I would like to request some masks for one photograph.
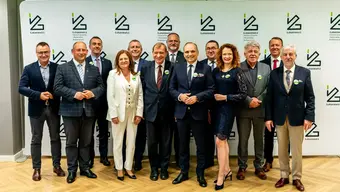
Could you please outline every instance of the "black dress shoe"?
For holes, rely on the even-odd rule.
[[[90,169],[86,169],[88,170],[84,170],[80,171],[80,175],[87,176],[85,177],[92,178],[97,178],[97,175],[93,173]]]
[[[111,164],[107,157],[104,157],[100,159],[100,163],[101,163],[105,166],[110,166]]]
[[[69,172],[68,175],[67,180],[66,178],[67,182],[68,183],[73,183],[75,180],[76,176],[76,172]]]
[[[197,176],[197,181],[198,181],[200,186],[203,187],[207,187],[207,183],[204,177],[205,176]]]
[[[165,180],[169,178],[169,175],[167,170],[161,170],[160,178],[163,180]]]
[[[135,163],[134,167],[134,171],[140,171],[142,168],[142,164],[140,163]]]
[[[188,177],[188,173],[181,173],[173,180],[172,184],[178,184],[184,181],[190,179]]]
[[[154,169],[152,171],[151,169],[150,178],[152,181],[157,181],[158,179],[158,171]]]
[[[126,171],[125,175],[129,177],[131,179],[137,179],[136,175],[135,174],[131,175],[129,175]]]

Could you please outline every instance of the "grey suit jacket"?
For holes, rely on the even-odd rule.
[[[256,82],[253,82],[247,65],[248,65],[246,61],[245,61],[241,63],[241,68],[245,77],[245,81],[247,88],[247,96],[243,103],[241,103],[239,107],[239,111],[238,115],[242,117],[264,117],[264,105],[266,98],[267,87],[270,75],[271,68],[270,70],[270,68],[267,64],[259,62],[257,64],[257,75]],[[255,97],[262,101],[262,103],[259,107],[255,108],[249,108],[249,105],[252,99],[252,97]]]
[[[60,106],[59,114],[63,116],[76,117],[82,116],[84,109],[87,117],[91,117],[95,115],[93,103],[93,99],[98,99],[104,92],[104,85],[100,74],[97,67],[90,64],[86,62],[85,69],[84,80],[83,84],[80,77],[73,60],[68,62],[59,66],[55,76],[54,91],[57,96],[61,96],[62,98]],[[91,90],[96,97],[89,99],[84,99],[81,101],[74,98],[76,92],[81,92],[85,90]],[[84,107],[85,102],[85,109]]]

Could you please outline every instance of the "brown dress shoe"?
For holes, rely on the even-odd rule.
[[[237,176],[236,176],[238,180],[244,180],[245,178],[245,174],[246,170],[242,168],[239,168],[238,173],[237,171]]]
[[[293,184],[296,188],[297,189],[300,191],[304,191],[304,186],[301,181],[302,180],[297,179],[295,180],[293,180]]]
[[[54,167],[53,170],[53,172],[57,174],[57,176],[65,176],[65,173],[61,167]]]
[[[269,172],[272,167],[272,164],[270,163],[265,163],[263,167],[264,172]]]
[[[280,178],[278,182],[277,180],[277,183],[275,185],[276,188],[280,188],[284,186],[285,184],[289,184],[289,179],[287,178]]]
[[[41,179],[40,169],[34,169],[34,172],[32,176],[32,180],[36,181],[40,181]]]
[[[255,175],[259,178],[263,180],[266,180],[267,178],[267,177],[264,171],[262,170],[264,169],[256,169],[255,171]]]

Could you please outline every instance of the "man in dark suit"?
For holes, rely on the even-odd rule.
[[[137,130],[135,149],[134,160],[134,171],[138,171],[142,169],[142,164],[143,154],[145,150],[146,142],[146,127],[145,122],[146,121],[142,120],[141,121],[138,125]],[[134,62],[135,64],[135,71],[140,72],[141,68],[148,62],[146,60],[141,58],[142,50],[143,52],[142,46],[139,40],[134,39],[129,42],[128,50],[131,54]],[[126,134],[124,137],[123,151],[124,155],[124,161],[125,159],[125,146]]]
[[[240,66],[246,78],[245,82],[247,87],[247,96],[244,102],[240,104],[236,118],[237,127],[239,136],[238,149],[238,163],[239,169],[237,175],[237,179],[244,180],[247,167],[248,153],[248,142],[251,131],[253,129],[255,159],[253,162],[255,169],[255,173],[257,177],[263,180],[268,179],[262,168],[263,162],[263,146],[264,124],[264,106],[267,86],[270,74],[270,67],[266,64],[257,61],[260,55],[260,46],[258,42],[254,41],[248,41],[244,47],[244,53],[246,60]]]
[[[265,114],[266,126],[269,131],[276,125],[278,144],[278,149],[281,177],[279,181],[275,185],[276,188],[280,188],[289,183],[290,167],[289,163],[288,144],[290,143],[292,158],[292,173],[293,185],[300,191],[304,191],[304,187],[301,181],[302,173],[302,145],[304,138],[304,132],[311,128],[312,124],[315,120],[315,98],[311,78],[311,71],[295,64],[296,56],[296,50],[295,46],[289,45],[282,48],[281,57],[283,61],[284,65],[272,71],[270,77],[268,88]]]
[[[80,175],[84,175],[90,178],[94,178],[98,177],[89,169],[90,147],[92,135],[92,127],[95,117],[95,113],[93,100],[100,98],[104,91],[104,87],[102,79],[97,67],[85,62],[88,51],[84,42],[75,42],[72,49],[73,59],[70,61],[58,67],[55,78],[54,90],[55,94],[62,97],[59,113],[63,118],[64,125],[66,136],[66,152],[68,168],[68,172],[67,182],[72,184],[75,180],[79,160]]]
[[[283,45],[283,40],[279,37],[274,37],[269,41],[269,45],[270,55],[260,62],[268,64],[270,66],[271,70],[273,70],[283,65],[283,63],[280,57],[280,52]],[[266,161],[263,167],[263,171],[268,172],[272,168],[273,156],[273,151],[274,139],[275,125],[270,133],[267,129],[265,129],[265,133],[264,138],[265,136],[264,145],[264,157]]]
[[[91,55],[86,58],[86,62],[93,65],[97,67],[101,75],[103,81],[104,87],[104,92],[101,97],[94,101],[95,117],[92,130],[95,134],[96,123],[98,125],[99,133],[98,138],[99,136],[99,144],[100,162],[106,166],[110,166],[110,162],[107,157],[108,149],[108,134],[109,136],[108,127],[108,122],[106,118],[108,107],[106,95],[106,86],[107,78],[109,73],[112,69],[112,64],[110,60],[101,57],[102,49],[103,45],[102,40],[97,36],[95,36],[90,39],[89,44],[89,48],[91,51]],[[90,153],[90,158],[89,167],[92,168],[94,163],[95,151],[94,141],[96,136],[94,134],[91,140]]]
[[[177,65],[175,64],[186,63],[186,61],[183,54],[184,53],[179,50],[180,44],[180,36],[176,33],[169,33],[167,37],[167,41],[166,41],[168,49],[168,53],[166,57],[166,61],[170,61],[172,63],[172,67],[173,66]],[[171,124],[171,128],[172,130],[171,134],[173,134],[174,138],[174,144],[175,160],[176,166],[179,167],[179,138],[177,128],[177,124],[175,120],[176,119],[174,119]]]
[[[170,83],[170,94],[176,102],[174,115],[177,120],[177,125],[179,136],[180,166],[181,172],[173,182],[173,184],[177,184],[189,179],[188,178],[190,155],[190,150],[189,146],[190,142],[190,130],[192,130],[197,149],[197,166],[196,168],[197,180],[202,188],[208,186],[204,177],[205,161],[205,127],[208,114],[208,110],[206,102],[207,101],[213,98],[214,84],[210,67],[197,61],[198,53],[198,49],[196,43],[189,42],[184,45],[184,53],[187,63],[183,63],[175,66],[173,72]]]
[[[169,85],[172,69],[171,63],[169,61],[165,61],[167,50],[166,45],[162,43],[156,43],[153,47],[152,53],[153,55],[154,61],[148,63],[142,67],[141,74],[141,79],[143,87],[144,99],[144,110],[148,142],[148,153],[151,170],[150,179],[154,181],[158,180],[158,174],[159,176],[158,168],[161,167],[160,177],[163,181],[169,177],[168,171],[169,159],[170,161],[171,133],[170,122],[173,122],[173,109],[174,103],[169,92]]]
[[[206,135],[205,141],[206,139],[206,160],[205,167],[208,168],[214,165],[215,144],[214,137],[214,123],[211,119],[213,112],[213,110],[215,101],[214,99],[207,102],[209,111],[208,118],[207,127],[205,137]],[[216,52],[218,51],[219,47],[219,46],[218,42],[214,40],[211,40],[206,43],[205,49],[207,58],[201,61],[203,63],[207,65],[211,68],[211,72],[216,66]]]
[[[65,173],[60,166],[61,154],[61,144],[59,132],[60,132],[60,117],[58,114],[60,98],[55,95],[53,89],[55,75],[58,65],[55,63],[49,61],[50,57],[50,46],[45,42],[41,42],[36,45],[36,53],[38,61],[30,64],[25,67],[19,83],[19,93],[27,97],[28,97],[28,114],[30,118],[32,138],[31,141],[31,155],[34,172],[31,178],[35,181],[41,180],[41,143],[45,120],[49,128],[49,130],[53,167],[53,172],[57,174],[57,176],[65,176]]]

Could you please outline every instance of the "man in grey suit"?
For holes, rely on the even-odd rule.
[[[93,103],[93,99],[98,99],[104,92],[104,87],[102,79],[97,67],[85,62],[88,51],[85,42],[75,42],[72,51],[73,56],[72,60],[58,67],[55,78],[54,91],[56,95],[62,97],[59,113],[63,118],[64,125],[66,136],[66,152],[68,168],[68,173],[67,182],[72,184],[75,180],[79,161],[80,174],[88,177],[89,178],[94,178],[98,177],[89,169],[90,146],[92,135],[92,126],[95,119],[95,115]]]
[[[260,55],[260,46],[258,42],[254,41],[249,41],[244,47],[244,53],[246,60],[241,63],[241,68],[244,74],[246,80],[245,82],[247,86],[247,97],[240,107],[236,119],[239,137],[238,150],[238,161],[239,169],[237,175],[237,179],[241,180],[245,180],[245,172],[247,167],[248,153],[248,142],[252,126],[253,128],[254,143],[255,155],[254,165],[255,169],[255,173],[260,179],[265,180],[267,177],[262,168],[263,162],[263,146],[264,124],[264,105],[267,86],[270,74],[270,67],[266,64],[257,61]]]

